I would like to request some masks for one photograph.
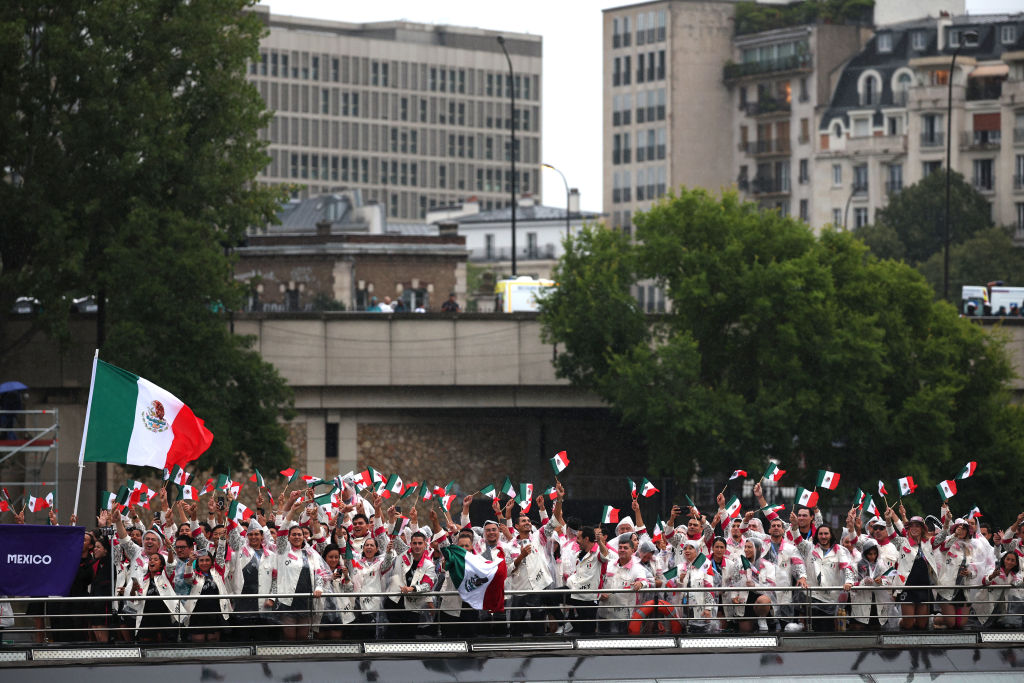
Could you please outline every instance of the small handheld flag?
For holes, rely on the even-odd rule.
[[[818,493],[815,491],[811,491],[798,486],[796,489],[796,494],[794,500],[794,506],[799,505],[811,508],[816,507],[818,502]]]
[[[551,500],[555,500],[558,495],[556,486],[551,486],[544,491],[544,495],[548,497]]]
[[[955,480],[947,480],[939,483],[936,487],[943,501],[945,501],[957,494],[957,485]]]
[[[967,518],[979,518],[983,516],[978,506],[974,506],[971,510]]]
[[[648,479],[644,478],[641,487],[640,493],[643,497],[648,498],[652,496],[656,493],[660,492]]]
[[[748,476],[746,471],[742,470],[735,470],[729,478],[729,480],[733,480],[739,478],[744,478]]]
[[[568,466],[569,462],[566,451],[561,451],[554,456],[550,460],[556,477]]]
[[[879,480],[878,483],[878,492],[880,496],[884,496],[888,495],[886,488],[883,481]]]
[[[255,473],[250,476],[249,480],[254,483],[260,488],[265,488],[266,486],[265,481],[261,473],[257,469],[253,472]]]
[[[977,462],[972,461],[967,463],[961,471],[957,474],[956,479],[965,479],[970,477],[974,475],[977,466]]]
[[[741,503],[737,496],[732,496],[726,505],[725,509],[726,515],[723,521],[724,522],[736,517],[740,514],[741,507]]]
[[[916,490],[917,486],[914,482],[912,476],[908,476],[897,479],[900,490],[900,495],[903,496],[910,495]]]
[[[838,486],[840,478],[840,474],[826,470],[818,470],[817,481],[817,486],[823,488],[830,490],[835,490]]]
[[[516,498],[516,490],[511,481],[509,477],[507,476],[503,484],[500,492],[510,498]]]
[[[498,494],[493,484],[488,484],[481,489],[480,493],[488,498],[492,499],[492,500],[496,498]]]
[[[767,470],[761,478],[762,481],[766,479],[772,482],[777,483],[782,477],[786,471],[779,468],[777,464],[773,463],[770,463]]]
[[[630,486],[631,497],[635,499],[638,495],[638,491],[636,483],[631,479],[627,477],[627,481]]]
[[[618,523],[620,510],[611,506],[606,505],[603,509],[602,514],[602,523]]]
[[[700,513],[699,509],[687,493],[685,496],[687,503],[691,508],[691,509],[699,515]]]
[[[778,515],[785,510],[785,506],[781,504],[776,505],[769,505],[765,507],[761,508],[762,513],[767,517],[774,513],[774,514]]]

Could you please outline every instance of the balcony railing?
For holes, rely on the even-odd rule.
[[[925,132],[921,134],[920,141],[921,147],[942,147],[944,144],[944,134],[938,130],[934,132]]]
[[[1001,131],[965,131],[961,133],[961,147],[971,149],[998,149],[1001,144]]]
[[[756,195],[771,194],[788,194],[790,191],[790,183],[788,178],[755,178],[752,182],[752,194]]]
[[[744,108],[747,116],[755,116],[768,114],[787,113],[791,111],[791,103],[783,99],[765,98],[755,102],[747,102]]]
[[[750,155],[790,154],[791,148],[789,139],[775,139],[773,140],[765,140],[749,141],[745,143],[740,143],[739,149]]]
[[[811,70],[813,61],[811,53],[795,55],[778,59],[736,64],[726,64],[723,71],[723,77],[725,81],[730,81],[745,77],[784,71],[803,70]]]

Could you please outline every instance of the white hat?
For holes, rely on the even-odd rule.
[[[621,518],[616,527],[616,533],[621,528],[627,525],[630,527],[634,527],[635,526],[631,517],[627,516],[622,518]]]
[[[886,526],[885,522],[878,516],[874,516],[869,520],[868,527],[881,526]]]
[[[248,527],[248,531],[262,531],[262,527],[259,523],[255,515],[253,515],[249,521]]]

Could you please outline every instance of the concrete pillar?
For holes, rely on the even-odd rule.
[[[307,428],[306,463],[305,473],[320,476],[325,475],[325,430],[326,416],[321,411],[307,414],[306,430]]]
[[[356,415],[350,412],[341,412],[338,421],[338,435],[339,439],[338,450],[338,472],[343,474],[351,470],[357,470],[358,449],[357,428],[358,421]]]

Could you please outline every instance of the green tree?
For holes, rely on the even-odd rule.
[[[98,296],[97,343],[103,358],[137,372],[175,392],[206,420],[216,439],[202,464],[223,469],[243,458],[268,469],[289,459],[278,417],[290,411],[291,395],[279,376],[252,351],[247,340],[231,336],[223,310],[238,308],[244,291],[233,279],[230,247],[238,243],[248,227],[272,221],[282,193],[253,184],[254,176],[269,161],[257,132],[270,118],[257,91],[243,77],[248,60],[256,58],[263,27],[247,0],[71,0],[58,4],[29,0],[0,7],[0,156],[7,180],[0,184],[0,221],[5,227],[0,276],[0,325],[16,295],[39,298],[43,310],[34,327],[58,338],[66,337],[69,298],[89,293]]]
[[[1022,453],[1022,443],[1012,434],[999,434],[997,425],[1020,416],[1019,409],[1009,404],[1006,384],[1012,373],[1000,341],[958,317],[952,307],[934,300],[926,281],[908,265],[873,258],[862,244],[847,233],[827,232],[818,239],[798,221],[763,211],[728,192],[720,200],[701,190],[682,191],[637,217],[636,242],[594,226],[571,239],[555,276],[560,286],[544,303],[542,317],[547,342],[565,345],[556,362],[557,374],[598,393],[624,420],[645,436],[652,465],[685,481],[698,464],[704,472],[762,471],[769,456],[796,473],[791,483],[814,483],[802,468],[839,470],[851,484],[912,474],[921,483],[950,477],[968,460]],[[630,294],[631,284],[653,281],[665,289],[672,308],[665,316],[645,317]]]
[[[884,258],[901,258],[914,265],[924,262],[934,254],[943,251],[945,236],[945,190],[946,174],[944,170],[935,172],[891,197],[887,206],[877,212],[877,226],[866,226],[855,231],[855,235],[865,241],[877,256]],[[989,202],[958,173],[953,172],[950,184],[950,230],[951,244],[961,244],[980,231],[992,226]]]
[[[1012,229],[1001,227],[992,227],[980,231],[970,238],[952,247],[950,253],[950,291],[953,299],[957,301],[962,285],[983,285],[991,281],[999,280],[1015,286],[1024,281],[1024,250],[1014,245],[1012,238]],[[939,251],[917,267],[937,292],[943,291],[944,255]]]

